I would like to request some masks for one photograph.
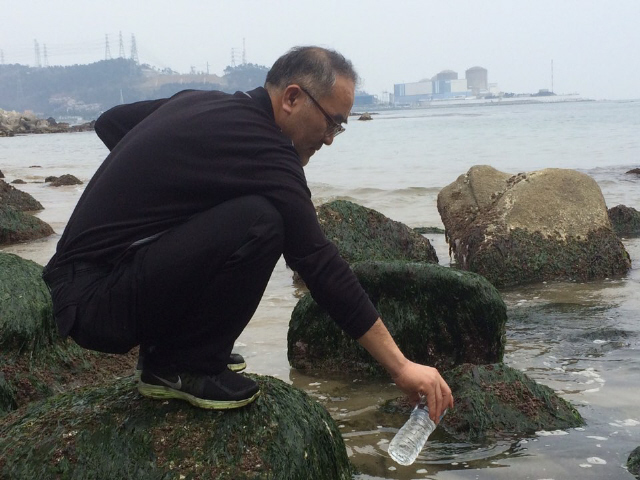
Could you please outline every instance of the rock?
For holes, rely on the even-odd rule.
[[[351,480],[353,473],[341,433],[326,410],[302,391],[274,378],[252,375],[260,385],[262,394],[256,401],[244,408],[220,412],[198,409],[178,400],[160,401],[143,398],[137,392],[131,378],[119,379],[103,385],[68,392],[12,413],[0,420],[0,477],[15,480],[31,480],[35,478],[126,478],[147,479],[212,478],[223,480],[248,479]]]
[[[2,171],[0,171],[0,179],[5,178],[4,173],[3,175]]]
[[[374,210],[343,200],[337,200],[319,206],[317,210],[319,222],[326,236],[335,243],[342,257],[350,264],[367,260],[406,260],[424,262],[437,263],[438,259],[435,250],[428,240],[402,223],[394,221]]]
[[[368,121],[373,119],[370,113],[366,112],[365,112],[357,119],[363,121]]]
[[[110,355],[84,350],[70,340],[63,340],[59,337],[53,316],[50,294],[41,277],[42,266],[11,254],[0,252],[0,418],[9,411],[14,410],[28,403],[77,386],[91,384],[120,376],[132,374],[138,351],[133,351],[128,355]]]
[[[423,234],[444,234],[445,230],[439,227],[414,227],[413,229],[416,233]]]
[[[464,364],[442,374],[452,391],[455,401],[455,407],[449,410],[440,424],[448,434],[461,441],[476,441],[497,435],[529,435],[541,430],[552,431],[578,427],[584,425],[584,421],[577,410],[548,387],[536,382],[523,373],[501,363],[485,365]],[[388,411],[400,411],[408,416],[411,406],[402,398],[389,402],[382,409]]]
[[[55,233],[51,226],[38,218],[16,210],[7,206],[0,206],[0,245],[3,245],[29,241],[45,237]]]
[[[635,168],[626,172],[628,174],[635,174],[640,175],[640,168]]]
[[[393,262],[361,262],[352,267],[363,287],[376,306],[397,344],[409,359],[444,370],[466,363],[482,364],[502,361],[505,344],[506,307],[497,290],[485,279],[478,275],[427,263]],[[371,375],[387,375],[382,367],[355,341],[345,334],[308,294],[301,299],[293,310],[287,338],[288,358],[292,367],[336,372],[365,373]]]
[[[20,179],[16,179],[11,182],[13,184],[26,184],[26,182],[24,180]]]
[[[616,234],[622,237],[640,236],[640,211],[633,208],[622,205],[618,205],[608,210],[609,218]]]
[[[59,123],[50,117],[47,120],[39,118],[31,112],[27,112],[21,113],[13,111],[5,111],[0,109],[0,137],[13,136],[17,134],[59,133],[68,132],[77,132],[94,130],[95,121],[88,122],[83,124],[70,126],[68,123]]]
[[[638,479],[640,479],[640,446],[632,451],[629,457],[626,465],[629,472],[633,475]]]
[[[603,196],[596,182],[589,176],[573,170],[551,169],[513,175],[497,171],[489,166],[475,166],[453,183],[442,189],[438,196],[438,209],[445,226],[447,241],[459,267],[481,274],[498,287],[550,280],[590,280],[622,275],[630,269],[630,257],[611,226]]]
[[[47,183],[52,182],[58,179],[58,177],[54,176],[46,176],[44,182]]]
[[[21,191],[1,180],[0,181],[0,206],[8,206],[20,211],[31,211],[42,210],[43,206],[29,194]]]
[[[73,125],[68,127],[69,132],[82,132],[91,131],[95,130],[95,120],[92,121],[77,125]]]
[[[42,267],[34,262],[12,254],[0,252],[0,318],[0,350],[4,352],[9,350],[26,351],[31,352],[45,345],[51,344],[55,335],[55,325],[52,314],[51,298],[48,289],[41,277],[42,273]]]
[[[14,373],[16,357],[21,354],[26,358],[30,358],[34,352],[52,344],[57,333],[52,313],[52,306],[49,292],[41,277],[42,267],[31,261],[25,260],[15,255],[0,252],[0,415],[5,411],[16,407],[18,402],[20,383],[15,380],[22,377]]]
[[[65,174],[56,178],[50,182],[50,185],[55,187],[62,186],[73,185],[84,184],[78,178],[69,174]]]

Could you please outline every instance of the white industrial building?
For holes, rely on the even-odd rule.
[[[394,94],[392,102],[398,106],[417,106],[439,100],[456,99],[462,99],[496,90],[494,85],[489,85],[487,79],[487,70],[481,67],[472,67],[465,72],[466,78],[458,80],[458,74],[451,70],[445,70],[439,73],[429,80],[423,80],[418,82],[397,84],[394,85]]]

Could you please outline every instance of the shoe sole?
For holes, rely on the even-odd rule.
[[[139,383],[138,388],[139,393],[145,397],[162,400],[169,399],[177,399],[184,400],[197,407],[205,409],[220,410],[225,410],[239,408],[248,405],[257,399],[261,392],[259,389],[253,396],[246,399],[232,401],[234,400],[223,401],[202,399],[187,393],[167,387]]]
[[[236,373],[239,373],[243,371],[247,368],[247,366],[246,362],[242,362],[244,363],[232,364],[228,364],[227,367],[230,370]],[[137,368],[134,372],[134,380],[139,382],[141,374],[142,370],[138,369]]]

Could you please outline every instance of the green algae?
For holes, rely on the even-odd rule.
[[[21,212],[42,210],[43,208],[42,204],[36,200],[29,194],[18,189],[2,180],[0,180],[0,206],[6,206]]]
[[[112,360],[110,356],[84,350],[70,340],[64,340],[59,337],[52,311],[51,298],[47,287],[41,278],[42,266],[14,255],[0,252],[0,416],[33,400],[41,399],[65,388],[69,384],[95,381],[103,376],[109,376],[117,369],[111,364],[121,362],[120,370],[126,368],[127,358]]]
[[[640,479],[640,446],[633,450],[629,456],[626,466],[627,466],[628,471],[638,479]]]
[[[362,285],[381,315],[387,327],[402,351],[411,360],[445,370],[463,363],[494,363],[502,360],[505,342],[506,307],[496,289],[481,276],[468,272],[463,272],[431,264],[406,262],[361,262],[353,267]],[[309,294],[301,299],[293,310],[287,340],[289,361],[293,368],[358,372],[374,376],[387,374],[360,345],[341,331],[329,317],[313,300]]]
[[[337,200],[319,206],[317,210],[319,222],[325,234],[338,248],[342,257],[350,264],[367,260],[407,260],[434,263],[439,262],[435,250],[427,239],[404,224],[392,220],[376,211],[345,200]]]
[[[622,205],[618,205],[608,210],[608,214],[613,228],[617,235],[623,237],[631,237],[640,236],[640,211],[633,208]]]
[[[35,352],[44,346],[51,345],[57,337],[57,332],[52,312],[52,305],[49,291],[41,277],[42,267],[34,262],[23,259],[15,255],[0,252],[0,351],[13,350]]]
[[[541,430],[556,430],[576,427],[584,425],[584,421],[576,409],[546,386],[535,382],[523,373],[503,364],[481,366],[471,365],[463,365],[454,370],[444,374],[445,379],[454,393],[456,405],[447,415],[447,431],[453,434],[463,433],[468,438],[478,439],[490,434],[531,434]]]
[[[47,224],[38,218],[14,209],[8,206],[0,206],[0,245],[9,244],[32,240],[48,236],[54,233],[53,229]]]
[[[414,227],[413,229],[416,233],[423,234],[444,234],[445,232],[446,231],[442,228],[438,227]]]
[[[448,434],[461,441],[479,441],[490,437],[522,435],[529,435],[541,430],[557,430],[578,427],[584,425],[584,421],[577,410],[548,387],[536,382],[523,373],[501,363],[483,365],[464,364],[444,373],[443,376],[452,390],[455,401],[455,408],[449,409],[441,424]],[[387,402],[382,408],[385,412],[401,412],[408,414],[411,407],[402,398]]]
[[[0,451],[6,452],[0,460],[0,478],[16,480],[38,478],[87,479],[135,478],[145,480],[190,478],[195,479],[350,479],[353,473],[340,432],[325,409],[303,392],[272,377],[252,376],[260,385],[262,394],[255,402],[244,408],[222,412],[200,410],[178,400],[156,401],[143,398],[134,389],[134,382],[129,378],[56,396],[14,412],[0,420]]]
[[[570,237],[563,240],[545,237],[538,232],[533,233],[520,229],[512,229],[507,236],[496,235],[486,242],[483,234],[468,237],[469,247],[465,256],[459,251],[455,252],[457,263],[462,266],[485,277],[498,288],[551,280],[586,281],[620,276],[626,274],[631,266],[630,258],[619,239],[608,230],[604,229],[592,232],[585,238]]]

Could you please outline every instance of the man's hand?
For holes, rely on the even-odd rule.
[[[445,409],[453,407],[453,399],[450,388],[441,376],[437,369],[412,362],[407,360],[406,364],[397,374],[392,377],[398,388],[408,395],[410,400],[413,404],[417,404],[420,399],[420,394],[425,395],[430,418],[437,424]]]
[[[420,395],[426,396],[430,418],[437,424],[445,408],[453,408],[453,398],[449,387],[436,369],[409,361],[399,349],[380,317],[373,325],[358,341],[389,373],[398,387],[407,394],[413,403],[417,405]]]

